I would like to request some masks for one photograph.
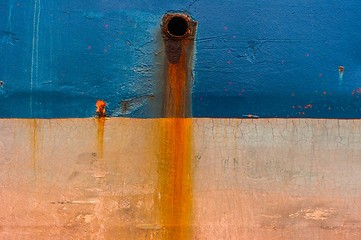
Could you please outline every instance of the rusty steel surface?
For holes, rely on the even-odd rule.
[[[0,119],[0,126],[0,239],[260,239],[361,239],[361,161],[361,120],[263,119],[130,119]]]

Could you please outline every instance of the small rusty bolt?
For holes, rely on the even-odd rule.
[[[344,66],[340,66],[338,67],[339,73],[343,73],[345,68]]]
[[[96,115],[99,117],[105,117],[106,115],[106,102],[102,100],[98,100],[96,103]]]

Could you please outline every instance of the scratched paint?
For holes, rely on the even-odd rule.
[[[34,102],[33,96],[33,92],[34,88],[38,88],[39,66],[39,30],[40,26],[41,6],[41,1],[39,0],[34,0],[33,19],[32,31],[33,29],[32,37],[32,50],[31,57],[30,78],[30,102],[29,100],[30,108],[30,117],[33,117],[33,100]]]
[[[343,79],[345,67],[344,66],[340,66],[338,67],[339,77],[339,85],[340,87],[343,83]]]
[[[4,81],[1,81],[0,79],[0,95],[1,95],[5,96],[7,93],[5,86],[5,85]]]

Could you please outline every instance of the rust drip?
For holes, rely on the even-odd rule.
[[[126,115],[136,110],[140,107],[145,104],[149,101],[154,99],[154,95],[143,95],[145,96],[133,97],[135,98],[126,99],[122,100],[120,104],[120,112],[122,115]]]
[[[188,15],[182,14],[167,14],[163,17],[162,32],[166,56],[165,67],[165,84],[163,108],[163,116],[166,117],[176,118],[181,117],[191,117],[191,97],[192,75],[192,71],[193,53],[195,32],[197,23],[191,19]]]
[[[102,100],[98,100],[96,103],[96,111],[97,119],[96,117],[97,127],[97,157],[98,155],[100,159],[103,159],[104,151],[104,130],[106,118],[106,103]]]
[[[103,159],[104,151],[104,131],[106,118],[104,117],[100,117],[102,118],[96,118],[97,126],[97,156],[101,159]]]
[[[36,173],[37,167],[37,134],[38,124],[36,119],[33,119],[32,128],[31,143],[32,141],[32,161],[34,173]]]
[[[34,177],[34,181],[37,181],[42,179],[38,177],[41,176],[41,168],[40,163],[43,144],[43,136],[41,130],[41,120],[37,119],[32,119],[30,120],[29,121],[30,125],[29,126],[30,145],[31,151],[31,156],[29,156],[29,158],[31,157],[31,163],[33,171]],[[40,181],[39,184],[43,184]]]
[[[192,118],[166,118],[160,120],[160,124],[159,128],[161,143],[160,141],[159,166],[158,165],[159,180],[158,189],[156,197],[156,202],[160,211],[160,220],[161,224],[164,228],[163,239],[191,239],[192,233],[192,184],[191,163],[192,141]]]
[[[168,78],[165,94],[164,115],[166,117],[183,117],[190,116],[191,107],[190,90],[189,84],[187,82],[187,72],[183,70],[186,69],[186,58],[183,53],[180,57],[179,62],[175,64],[171,63],[168,64],[168,72],[167,70]],[[185,48],[184,44],[182,44],[181,48]]]
[[[191,166],[192,144],[192,125],[191,112],[192,63],[194,39],[196,24],[189,16],[184,14],[173,13],[164,15],[162,23],[163,36],[165,51],[165,75],[163,109],[163,117],[166,118],[160,120],[159,133],[160,131],[159,163],[158,168],[159,180],[155,203],[160,213],[159,219],[160,223],[163,227],[163,239],[192,239],[192,181]]]

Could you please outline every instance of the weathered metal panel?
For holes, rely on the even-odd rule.
[[[361,239],[361,212],[359,204],[361,197],[360,157],[361,149],[361,120],[259,119],[240,120],[234,119],[111,119],[6,119],[0,120],[0,201],[0,239],[261,239]]]
[[[193,90],[193,115],[199,117],[239,117],[250,114],[269,117],[360,118],[361,71],[360,67],[361,45],[359,13],[361,9],[360,0],[337,1],[333,0],[183,0],[156,1],[152,0],[74,0],[70,1],[40,0],[1,0],[0,6],[0,80],[5,83],[0,88],[0,100],[7,104],[0,104],[0,117],[25,117],[41,118],[92,117],[93,105],[97,99],[104,99],[108,104],[109,113],[115,116],[146,117],[160,117],[162,93],[157,86],[163,78],[158,71],[164,67],[163,58],[164,50],[160,33],[160,24],[163,15],[170,11],[187,11],[198,23],[194,72],[195,78]],[[120,110],[122,101],[131,102],[133,107],[123,114]],[[339,65],[344,67],[344,74],[339,74]]]
[[[277,117],[360,118],[360,40],[359,1],[351,0],[340,3],[335,1],[250,1],[217,0],[167,1],[161,4],[148,0],[137,1],[79,0],[69,1],[10,0],[0,2],[0,119],[0,134],[0,239],[313,239],[360,239],[360,163],[360,120],[260,119],[217,119],[219,117],[255,118]],[[186,22],[187,28],[170,33],[168,16],[182,17],[176,25]],[[154,119],[107,119],[105,117],[128,116]],[[95,114],[99,117],[81,119],[68,117],[89,117]],[[192,117],[218,117],[213,119],[183,118]],[[68,118],[46,120],[38,118]],[[164,119],[158,117],[181,117]]]

